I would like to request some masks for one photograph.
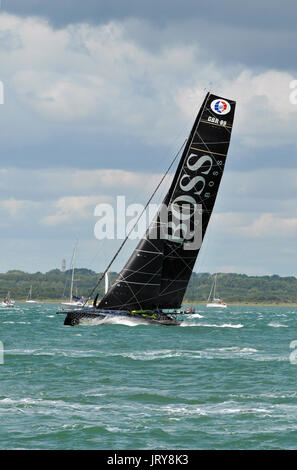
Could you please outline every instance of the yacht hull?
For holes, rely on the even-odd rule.
[[[108,311],[93,308],[92,310],[88,309],[75,310],[69,311],[57,312],[57,314],[66,314],[64,325],[73,326],[81,324],[89,323],[93,323],[98,321],[116,318],[121,319],[126,319],[139,321],[140,320],[144,323],[166,326],[178,326],[181,322],[177,320],[173,317],[167,314],[161,313],[157,314],[154,318],[136,313],[115,310],[115,311],[110,310]]]
[[[206,305],[206,307],[211,308],[227,308],[227,305],[226,304],[210,303]]]

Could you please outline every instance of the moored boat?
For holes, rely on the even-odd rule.
[[[32,286],[31,284],[30,288],[26,301],[26,303],[37,303],[37,301],[33,300],[32,297]]]
[[[216,295],[217,275],[216,273],[214,277],[214,278],[210,292],[207,302],[206,307],[209,308],[227,308],[227,304],[222,300],[218,297]],[[212,301],[211,299],[212,296]]]

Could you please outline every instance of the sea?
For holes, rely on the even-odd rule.
[[[112,322],[71,327],[63,325],[64,315],[57,315],[58,304],[44,303],[33,304],[19,303],[13,308],[0,310],[0,433],[0,449],[217,449],[297,449],[297,307],[283,306],[231,306],[223,310],[196,306],[196,313],[187,316],[180,326],[169,327],[139,324],[117,319]]]

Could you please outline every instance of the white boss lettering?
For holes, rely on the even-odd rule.
[[[189,171],[189,174],[187,173],[182,176],[179,182],[179,186],[182,191],[187,192],[191,190],[199,184],[199,188],[193,193],[199,196],[203,193],[206,185],[206,181],[204,176],[209,174],[213,166],[213,159],[208,155],[203,155],[199,157],[196,154],[192,153],[187,158],[186,166]],[[176,197],[171,204],[171,211],[173,216],[180,220],[186,220],[192,218],[196,210],[197,202],[194,197],[186,194]],[[185,233],[185,229],[189,230],[189,227],[182,224],[176,225],[172,223],[170,225],[174,233],[179,229],[183,234],[183,239],[189,239],[189,234]],[[188,206],[193,207],[193,210],[180,211],[180,203],[186,203]],[[204,165],[207,167],[201,171],[201,175],[196,175],[192,177],[190,172],[197,172]],[[181,242],[181,239],[173,236],[169,237],[172,241]],[[213,180],[208,184],[211,188],[214,184]],[[204,196],[209,197],[209,192]]]

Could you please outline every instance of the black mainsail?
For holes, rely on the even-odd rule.
[[[196,118],[169,190],[161,206],[168,209],[168,222],[166,227],[160,209],[127,263],[112,286],[96,307],[100,309],[141,310],[148,309],[168,309],[180,307],[201,245],[197,246],[193,242],[194,231],[199,229],[203,240],[215,202],[224,168],[231,135],[236,102],[208,93]],[[174,218],[182,213],[184,207],[187,215],[181,216],[181,220],[188,219],[189,224],[176,223]],[[202,217],[198,229],[193,215],[200,211]]]

